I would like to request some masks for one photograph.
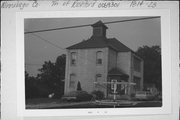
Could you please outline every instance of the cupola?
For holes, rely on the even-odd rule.
[[[101,21],[96,22],[95,24],[91,25],[93,28],[93,36],[96,37],[106,37],[106,29],[108,29],[108,27]]]

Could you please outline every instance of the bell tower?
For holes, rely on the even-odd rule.
[[[93,28],[93,36],[96,37],[106,37],[106,29],[108,29],[108,27],[101,21],[96,22],[95,24],[91,25]]]

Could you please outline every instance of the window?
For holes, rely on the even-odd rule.
[[[99,27],[95,27],[93,31],[95,33],[92,33],[96,36],[101,36],[102,32],[102,29]]]
[[[77,53],[76,52],[72,52],[71,55],[71,65],[76,65],[77,59]]]
[[[74,88],[75,88],[76,76],[75,74],[70,74],[70,78],[69,87]]]
[[[98,87],[98,84],[100,84],[102,77],[102,75],[101,74],[97,74],[96,76],[95,83],[96,81],[95,86],[96,87]]]
[[[96,63],[97,65],[101,65],[102,64],[103,52],[102,51],[98,51],[96,54]]]
[[[136,83],[135,88],[136,91],[140,91],[140,84],[141,78],[137,77],[135,77],[133,78],[135,83]]]
[[[134,57],[134,63],[133,61],[134,65],[134,70],[138,72],[142,71],[141,70],[141,60],[136,57]]]

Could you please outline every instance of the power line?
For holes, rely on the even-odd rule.
[[[46,42],[54,46],[54,47],[58,48],[62,50],[67,50],[59,46],[58,45],[51,42],[45,39],[38,35],[33,33],[32,35],[37,37]]]
[[[48,29],[40,30],[25,32],[24,34],[36,33],[40,32],[53,31],[57,30],[68,29],[82,27],[90,26],[93,24],[87,24],[85,25],[80,25],[74,26],[64,27],[58,28]],[[116,21],[108,22],[104,22],[104,24],[109,24],[122,22],[126,22],[133,21],[142,20],[151,19],[160,18],[160,16],[155,16],[157,17],[149,17],[141,18],[131,19]]]
[[[34,36],[35,36],[44,41],[54,46],[55,47],[56,47],[62,50],[67,50],[63,48],[45,39],[38,35],[34,33],[30,34]],[[84,59],[86,59],[81,56],[79,56],[80,58]],[[88,61],[91,61],[92,63],[92,61],[88,59]],[[93,62],[94,64],[94,61]],[[32,65],[33,65],[33,64],[32,63]],[[35,65],[35,64],[34,63],[34,65]]]
[[[68,27],[58,28],[51,29],[41,30],[35,31],[25,32],[25,34],[27,34],[31,33],[31,35],[35,36],[44,41],[54,46],[55,47],[56,47],[62,50],[67,50],[63,48],[62,47],[57,45],[58,44],[54,44],[54,43],[47,40],[36,34],[34,33],[40,32],[51,31],[56,30],[67,29],[81,27],[91,26],[93,24],[85,24],[87,25],[72,26]],[[155,17],[150,17],[142,18],[132,19],[117,21],[106,22],[103,24],[109,24],[121,22],[126,22],[130,21],[143,20],[149,19],[160,18],[159,16]],[[28,65],[31,66],[40,66],[40,64],[24,64],[28,66]],[[81,56],[79,56],[80,58],[84,59],[86,59]],[[91,61],[92,62],[91,60],[88,61]],[[93,64],[94,62],[93,60]]]
[[[106,22],[103,24],[109,24],[121,22],[126,22],[131,21],[142,20],[151,19],[160,18],[160,16],[156,16],[158,17],[150,17],[142,18],[130,19],[118,21]]]

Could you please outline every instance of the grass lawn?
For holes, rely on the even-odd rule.
[[[108,105],[96,104],[91,101],[81,102],[65,102],[60,99],[41,98],[37,98],[39,99],[30,99],[26,100],[26,109],[68,109],[72,108],[76,109],[81,108],[112,108],[115,106],[111,105]],[[133,104],[126,105],[122,105],[124,104],[117,106],[115,107],[117,108],[124,108],[141,107],[160,107],[162,106],[162,102],[160,101],[133,101],[137,104],[131,105]]]
[[[62,103],[62,100],[61,99],[57,99],[43,98],[36,98],[32,99],[27,99],[26,101],[26,105],[34,105],[39,104],[52,103]]]

